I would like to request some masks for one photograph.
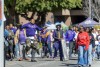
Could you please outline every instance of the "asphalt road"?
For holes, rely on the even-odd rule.
[[[59,61],[59,58],[58,58],[54,60],[50,58],[46,58],[42,59],[43,58],[37,58],[38,61],[36,62],[24,61],[26,60],[22,61],[15,61],[17,60],[10,61],[6,61],[6,65],[4,66],[9,67],[77,67],[77,58],[73,58],[72,60],[64,61]],[[92,67],[100,67],[100,61],[98,60],[94,60],[96,61],[93,61]]]

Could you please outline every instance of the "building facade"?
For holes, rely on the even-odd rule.
[[[64,21],[62,22],[66,22],[64,23],[68,26],[72,24],[76,24],[81,22],[85,20],[87,18],[84,16],[84,12],[81,10],[74,10],[62,9],[64,10],[60,10],[53,12],[48,12],[45,17],[45,23],[49,21],[49,22],[54,23]],[[20,23],[23,23],[24,24],[28,22],[29,20],[26,19],[20,15],[19,18]],[[35,13],[34,18],[37,19],[37,15]],[[32,12],[30,12],[29,14],[29,18],[31,16]]]

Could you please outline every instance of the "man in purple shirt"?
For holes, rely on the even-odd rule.
[[[26,29],[26,36],[30,39],[31,43],[31,45],[34,45],[34,40],[36,40],[36,31],[39,30],[40,32],[41,28],[40,28],[35,24],[35,20],[33,18],[32,21],[28,23],[23,25],[23,26],[21,27]],[[31,56],[31,62],[37,62],[35,59],[35,54],[37,51],[35,48],[31,47],[32,50],[31,51],[32,58]]]
[[[70,29],[66,31],[65,36],[66,41],[69,47],[69,59],[71,59],[73,50],[74,44],[73,45],[74,41],[75,33],[73,29],[74,28],[70,26],[69,28]]]

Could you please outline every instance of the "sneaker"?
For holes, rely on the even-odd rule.
[[[98,57],[97,59],[99,60],[100,58]]]
[[[31,60],[29,58],[25,58],[25,60]]]
[[[23,59],[21,58],[19,58],[18,61],[23,61]]]
[[[49,56],[49,58],[54,58],[51,56]]]
[[[35,60],[31,60],[31,62],[38,62]]]
[[[91,67],[91,65],[88,66]]]
[[[84,67],[82,65],[78,65],[78,67]]]
[[[8,59],[11,61],[13,61],[13,59]]]
[[[60,59],[60,61],[63,61],[63,59]]]

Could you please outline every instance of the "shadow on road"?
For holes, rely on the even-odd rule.
[[[66,63],[61,63],[63,64],[59,66],[63,66],[72,67],[77,67],[77,64],[72,64],[68,63],[70,64]]]

